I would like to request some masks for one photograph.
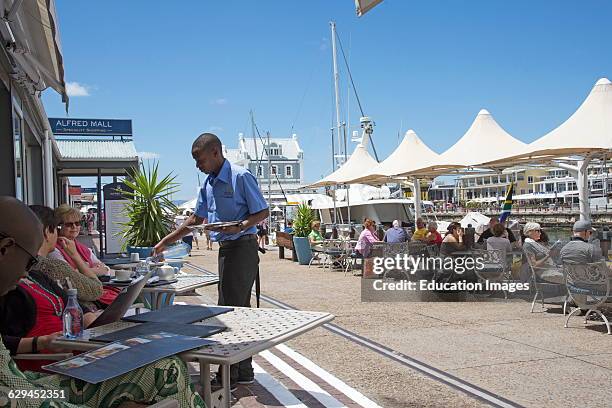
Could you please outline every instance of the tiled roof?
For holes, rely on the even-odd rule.
[[[56,140],[57,145],[62,159],[69,160],[82,160],[86,159],[99,160],[137,160],[137,152],[133,141],[97,140]]]

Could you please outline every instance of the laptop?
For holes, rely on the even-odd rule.
[[[122,318],[138,297],[153,272],[149,272],[149,273],[134,280],[126,287],[124,287],[115,299],[94,321],[88,328],[92,328],[119,321]]]

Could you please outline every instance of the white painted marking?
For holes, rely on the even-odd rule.
[[[316,364],[304,356],[285,345],[281,344],[276,346],[277,349],[317,376],[361,406],[367,408],[381,408],[380,406],[362,394]]]
[[[327,408],[340,408],[346,406],[340,402],[316,384],[278,357],[268,351],[263,351],[259,354],[262,357],[275,367],[299,386],[310,394],[315,398],[323,405]]]
[[[252,364],[257,382],[267,389],[282,406],[296,408],[308,408],[298,398],[285,387],[253,361]]]

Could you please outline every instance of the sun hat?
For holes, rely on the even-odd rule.
[[[539,223],[533,222],[527,222],[523,228],[523,234],[527,236],[530,231],[538,230],[541,230],[541,227]]]

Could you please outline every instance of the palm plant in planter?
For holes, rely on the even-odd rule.
[[[132,191],[123,193],[129,197],[129,202],[124,209],[123,213],[129,221],[121,223],[122,229],[121,234],[123,238],[124,246],[130,253],[137,252],[143,258],[150,255],[153,247],[174,228],[174,219],[179,210],[177,206],[170,200],[171,195],[178,191],[178,184],[174,182],[176,176],[169,174],[162,178],[158,174],[158,163],[146,167],[141,163],[140,167],[131,170],[128,177],[124,182]]]
[[[294,245],[297,255],[299,264],[304,265],[309,264],[312,254],[308,237],[311,230],[311,224],[314,219],[314,214],[311,208],[305,203],[299,204],[293,225],[294,231],[294,238],[293,236]]]

